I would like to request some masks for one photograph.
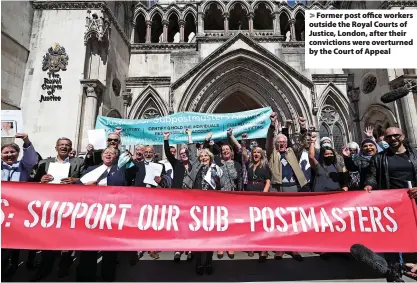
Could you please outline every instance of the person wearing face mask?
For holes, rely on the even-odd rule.
[[[402,130],[396,127],[391,127],[385,130],[384,140],[390,145],[388,149],[380,153],[373,156],[370,161],[370,168],[367,174],[365,182],[365,190],[369,192],[373,190],[400,189],[410,188],[409,193],[410,197],[416,199],[417,195],[417,151],[408,145],[405,141],[405,136]],[[402,262],[402,256],[398,253],[386,253],[385,257],[388,263],[394,266]],[[400,278],[387,278],[387,282],[399,282]],[[398,274],[401,274],[400,269]]]
[[[364,132],[366,138],[361,142],[360,151],[354,151],[350,148],[343,148],[344,161],[347,169],[349,172],[349,182],[348,187],[349,191],[354,190],[363,190],[367,172],[370,167],[370,161],[371,157],[380,152],[383,151],[377,144],[373,135],[373,130],[374,130],[372,126],[368,126]],[[352,148],[352,142],[348,145]]]
[[[214,163],[214,155],[207,149],[201,149],[197,157],[197,150],[195,145],[192,141],[192,134],[191,130],[187,129],[186,132],[188,136],[188,143],[189,159],[192,165],[191,173],[185,177],[184,182],[186,187],[194,189],[205,190],[220,190],[224,187],[225,181],[224,179],[225,175],[222,169]],[[210,275],[213,271],[212,263],[213,251],[208,252],[196,252],[194,253],[196,260],[196,273],[199,275],[203,275],[204,271]],[[204,267],[202,263],[202,259],[205,255],[206,259]]]
[[[316,159],[315,150],[315,144],[317,137],[316,133],[313,133],[311,137],[312,141],[310,147],[309,153],[310,163],[312,167],[315,172],[315,177],[313,186],[312,191],[316,192],[339,191],[347,191],[348,189],[347,184],[348,180],[346,168],[342,164],[338,163],[336,158],[336,154],[333,148],[326,147],[321,147],[318,159]]]
[[[274,134],[278,125],[277,119],[278,115],[275,112],[270,115],[271,123],[267,133],[266,150],[269,161],[269,167],[271,171],[271,192],[297,192],[307,185],[308,183],[299,163],[299,158],[301,155],[307,141],[306,119],[302,117],[299,118],[300,124],[300,133],[296,136],[292,147],[288,147],[288,137],[283,134],[277,134],[275,144],[273,144]],[[288,253],[296,260],[299,261],[303,260],[302,256],[297,252],[292,251]],[[283,258],[284,252],[280,251],[276,251],[274,257],[277,261]]]
[[[169,140],[170,132],[164,132],[164,148],[165,154],[167,158],[173,169],[173,174],[174,176],[171,188],[183,188],[190,189],[184,182],[185,178],[189,175],[191,171],[192,165],[189,160],[188,153],[188,148],[181,148],[179,155],[179,159],[176,158],[174,152],[169,144]],[[181,256],[184,252],[174,252],[174,261],[178,262],[181,260]],[[187,252],[187,261],[192,261],[192,256],[191,252]]]
[[[2,145],[1,150],[2,167],[1,178],[2,181],[20,182],[27,182],[30,178],[30,174],[33,167],[37,164],[38,160],[37,154],[27,134],[23,133],[16,133],[15,138],[23,140],[23,156],[21,160],[18,160],[20,149],[18,145],[14,143]],[[1,249],[1,264],[2,278],[11,278],[17,270],[19,263],[19,258],[20,250],[14,249]]]
[[[119,168],[114,162],[117,153],[115,147],[107,147],[102,153],[102,165],[99,165],[88,167],[85,173],[79,181],[76,184],[104,186],[126,186],[126,167]],[[96,281],[97,261],[97,257],[98,251],[81,251],[80,256],[80,260],[76,272],[76,282],[91,282]],[[115,281],[117,260],[117,252],[113,251],[102,251],[101,274],[101,279],[105,282],[111,282]]]
[[[72,184],[76,183],[85,171],[85,166],[84,159],[78,157],[70,158],[69,156],[72,149],[72,141],[67,138],[58,138],[55,148],[57,152],[57,156],[55,157],[45,159],[39,162],[33,181],[46,184],[52,182],[54,179],[52,175],[48,174],[48,168],[51,163],[69,163],[70,165],[68,176],[69,177],[59,180],[61,184]],[[55,251],[42,251],[42,258],[39,269],[32,280],[38,281],[49,275],[53,270],[55,259],[60,254]],[[64,277],[68,275],[71,266],[73,262],[72,252],[67,251],[63,251],[60,260],[58,274],[59,277]]]

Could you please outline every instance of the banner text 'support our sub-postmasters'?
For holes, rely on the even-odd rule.
[[[352,244],[361,243],[378,252],[416,252],[417,246],[416,204],[409,197],[406,189],[367,192],[307,193],[271,193],[227,192],[169,189],[155,189],[132,187],[111,187],[72,185],[69,190],[62,190],[63,185],[9,182],[2,182],[1,216],[3,248],[54,250],[151,250],[166,251],[187,250],[191,251],[208,250],[295,250],[307,252],[348,252]]]
[[[185,143],[189,140],[184,130],[191,129],[194,142],[203,142],[208,133],[212,132],[214,141],[227,138],[226,132],[228,128],[233,128],[233,133],[238,139],[243,133],[247,133],[250,139],[265,138],[270,124],[269,116],[272,112],[270,107],[258,109],[243,112],[224,114],[212,114],[189,112],[183,112],[157,118],[136,120],[113,118],[98,116],[96,123],[96,129],[104,129],[109,133],[114,131],[116,127],[122,127],[122,143],[126,145],[146,144],[153,145],[159,145],[163,144],[163,132],[170,132],[170,144],[180,144]]]

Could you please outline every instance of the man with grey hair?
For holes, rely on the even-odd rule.
[[[278,134],[276,137],[275,144],[273,144],[274,134],[277,125],[277,113],[273,112],[270,117],[271,121],[267,136],[266,148],[269,165],[271,172],[271,187],[270,191],[275,192],[297,192],[302,188],[308,184],[308,183],[299,163],[299,158],[301,155],[307,141],[307,131],[305,118],[301,117],[299,118],[300,126],[300,132],[297,136],[292,147],[288,147],[288,139],[286,135],[282,134]],[[301,256],[298,252],[291,252],[290,255],[299,262],[303,260]],[[275,254],[275,259],[282,259],[284,252],[276,251]]]

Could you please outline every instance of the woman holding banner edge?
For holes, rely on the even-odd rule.
[[[225,184],[223,171],[219,166],[214,163],[214,155],[209,150],[205,149],[200,150],[199,154],[197,156],[197,150],[196,146],[192,141],[192,131],[186,128],[186,132],[188,136],[188,143],[189,159],[192,165],[191,173],[184,178],[184,183],[186,187],[194,189],[205,190],[219,190],[224,187]],[[199,275],[203,275],[204,271],[208,274],[212,274],[213,270],[212,263],[213,251],[209,251],[205,252],[195,252],[196,264],[196,273]],[[206,256],[206,260],[204,266],[202,265],[202,256]]]

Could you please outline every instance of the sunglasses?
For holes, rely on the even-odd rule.
[[[118,139],[113,139],[109,138],[108,137],[107,142],[117,142],[120,140]]]
[[[385,136],[385,138],[390,139],[395,138],[393,139],[398,139],[402,136],[399,134],[393,134],[395,135],[391,135]]]

